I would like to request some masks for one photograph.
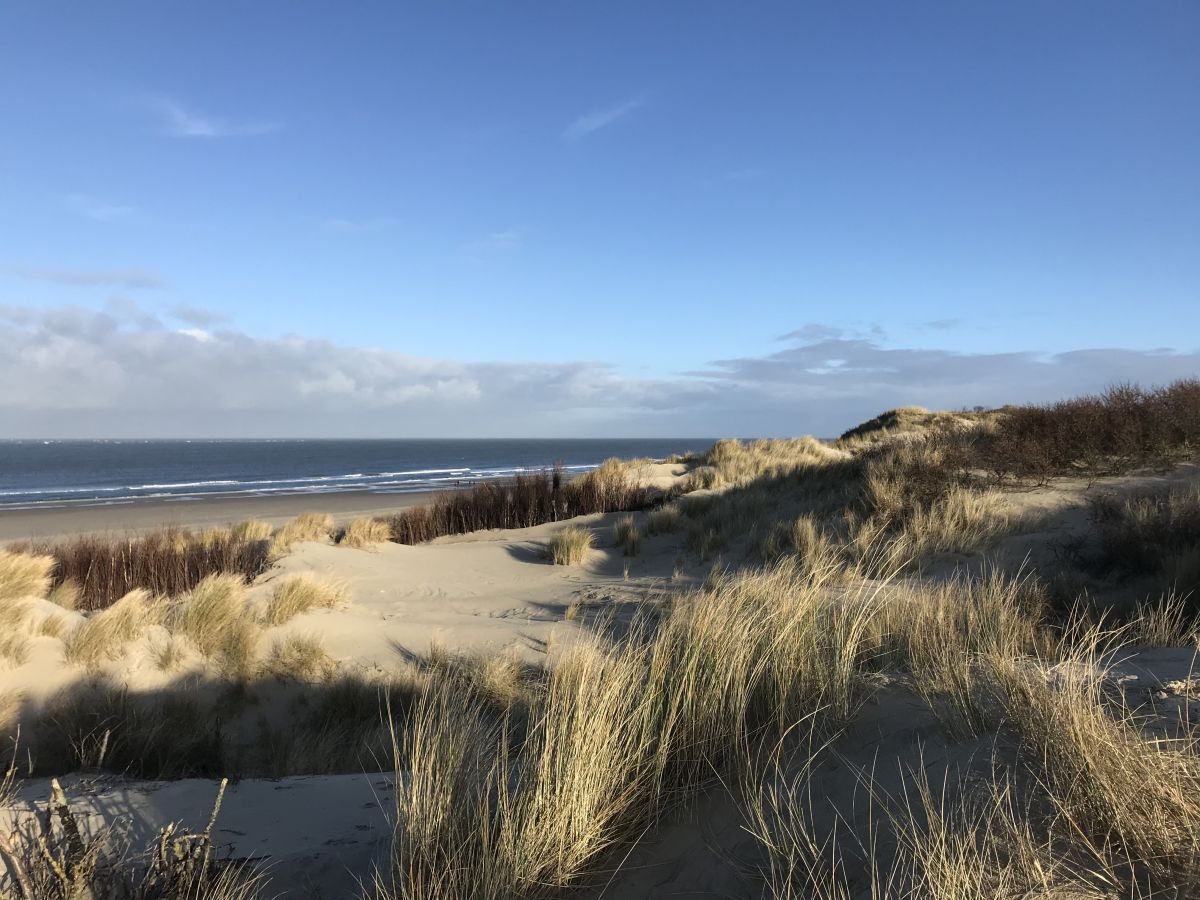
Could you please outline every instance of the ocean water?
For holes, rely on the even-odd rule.
[[[708,439],[660,439],[368,440],[166,440],[0,441],[0,508],[121,504],[140,498],[185,498],[321,493],[343,491],[398,493],[443,489],[562,464],[570,471],[583,472],[610,457],[662,457],[692,449],[701,452],[713,443]]]

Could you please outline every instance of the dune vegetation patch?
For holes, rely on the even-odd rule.
[[[146,627],[162,622],[166,611],[165,602],[143,589],[135,589],[105,609],[92,614],[77,625],[67,636],[64,643],[64,659],[92,671],[108,660],[116,659],[124,653],[128,644],[141,636]]]
[[[553,564],[565,566],[583,564],[590,556],[595,543],[594,533],[590,529],[574,526],[568,526],[555,533],[547,543],[546,552]]]
[[[308,512],[302,514],[276,530],[269,543],[268,550],[269,559],[276,560],[287,554],[297,542],[325,542],[333,536],[335,529],[333,517],[327,514],[316,512]]]
[[[204,657],[219,666],[221,670],[235,676],[243,676],[251,671],[255,661],[261,627],[247,608],[244,585],[239,578],[229,575],[209,575],[190,592],[177,600],[170,611],[169,624],[173,633],[189,639]]]
[[[627,465],[618,460],[608,460],[596,469],[570,480],[561,469],[519,475],[501,482],[483,482],[467,490],[441,493],[431,503],[405,510],[390,519],[391,540],[403,544],[421,543],[441,536],[501,528],[524,528],[590,514],[639,510],[649,505],[657,493],[633,479]]]
[[[15,599],[45,597],[51,586],[51,574],[55,564],[54,558],[47,555],[35,555],[0,550],[0,601]]]
[[[625,556],[636,556],[641,552],[642,533],[632,515],[621,517],[614,526],[613,533],[613,541],[615,546],[620,548]]]
[[[353,520],[338,536],[338,545],[350,548],[364,549],[390,540],[391,534],[391,526],[385,519],[363,517]]]
[[[332,609],[346,602],[344,589],[324,579],[307,573],[282,578],[274,587],[267,602],[263,617],[264,624],[271,626],[280,625],[303,613],[313,609]]]
[[[111,535],[84,535],[56,542],[44,542],[18,547],[23,552],[53,558],[52,584],[62,606],[69,597],[80,610],[104,609],[133,590],[145,590],[156,596],[177,596],[192,589],[209,575],[221,573],[233,575],[247,582],[261,574],[269,566],[266,541],[241,538],[228,528],[199,531],[171,527],[150,533],[123,537]]]

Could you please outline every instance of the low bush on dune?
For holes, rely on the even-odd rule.
[[[1091,477],[1120,474],[1141,467],[1167,465],[1200,449],[1200,379],[1189,379],[1151,390],[1128,384],[1115,386],[1098,395],[1084,396],[1040,406],[1007,407],[979,443],[976,456],[979,465],[997,474],[1039,479],[1060,475],[1084,474]]]
[[[572,480],[566,480],[561,469],[517,476],[509,481],[481,483],[465,491],[440,494],[432,503],[406,510],[390,519],[392,541],[404,544],[425,542],[441,536],[496,528],[525,528],[588,514],[638,510],[648,506],[654,497],[653,491],[632,481],[623,463],[610,459],[597,469]]]
[[[167,528],[159,531],[126,537],[86,535],[54,543],[40,543],[14,549],[53,558],[52,581],[56,591],[77,592],[76,605],[83,610],[101,610],[133,590],[143,589],[157,596],[177,596],[190,590],[212,573],[227,573],[248,582],[266,570],[269,564],[266,540],[238,538],[229,528],[198,532],[177,528]]]

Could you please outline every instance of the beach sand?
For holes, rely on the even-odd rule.
[[[435,495],[429,492],[393,493],[358,491],[280,495],[194,497],[187,499],[151,499],[100,505],[68,505],[38,508],[0,508],[0,541],[17,541],[30,538],[44,538],[83,533],[141,531],[168,525],[199,527],[221,526],[252,518],[263,520],[278,526],[304,512],[317,511],[332,514],[339,525],[361,516],[384,516],[428,501]]]

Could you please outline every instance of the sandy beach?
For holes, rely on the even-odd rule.
[[[48,538],[81,533],[143,531],[169,525],[203,528],[225,525],[252,518],[278,526],[306,511],[318,511],[332,515],[339,524],[362,516],[382,516],[429,501],[435,494],[431,492],[389,493],[359,491],[285,495],[139,500],[110,504],[9,508],[0,507],[0,542],[18,541],[30,538]]]

